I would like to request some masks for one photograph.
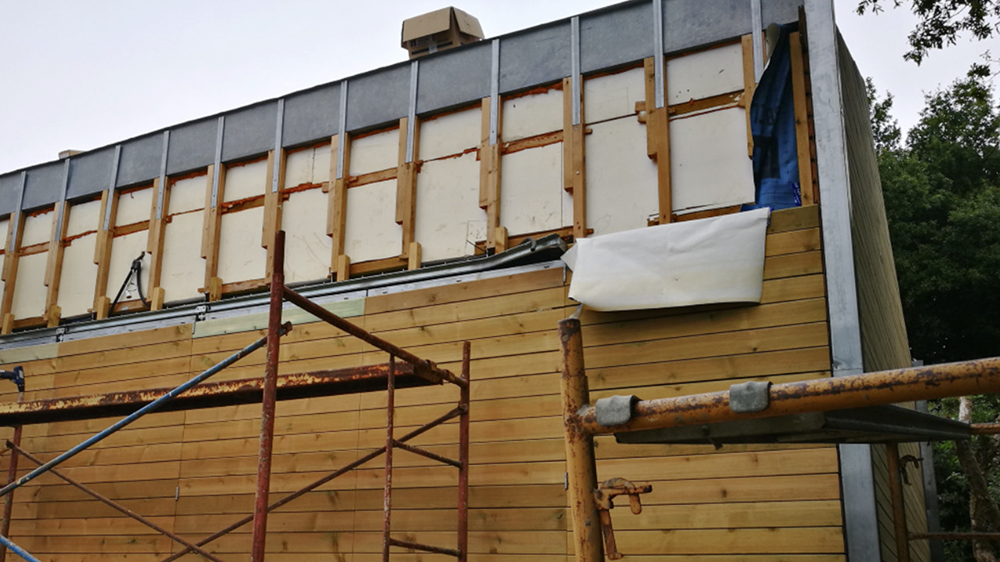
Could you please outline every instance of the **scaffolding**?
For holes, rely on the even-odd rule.
[[[48,472],[99,501],[177,542],[184,548],[161,561],[169,562],[192,552],[215,562],[224,561],[204,548],[210,543],[252,522],[251,562],[264,562],[268,513],[379,457],[385,456],[382,559],[387,562],[392,547],[449,555],[465,562],[468,555],[468,500],[470,375],[471,347],[468,341],[463,342],[461,374],[457,375],[407,351],[326,310],[284,284],[284,231],[277,231],[271,265],[269,317],[266,335],[176,388],[114,393],[55,400],[23,401],[24,381],[19,379],[19,401],[0,411],[0,424],[14,427],[13,439],[7,443],[10,459],[8,484],[0,490],[4,500],[4,516],[0,529],[0,562],[4,562],[7,549],[28,561],[39,560],[9,539],[14,490]],[[253,513],[196,542],[188,541],[60,472],[56,467],[149,413],[214,407],[261,402],[262,408],[255,500]],[[270,484],[276,400],[370,392],[384,389],[387,393],[385,445],[271,503]],[[391,537],[393,452],[396,448],[458,469],[457,535],[456,548],[427,545]],[[387,364],[278,376],[280,338],[293,329],[291,323],[282,323],[282,308],[286,301],[389,355]],[[128,414],[102,431],[47,462],[20,447],[21,426],[27,424],[100,418]],[[394,427],[395,393],[399,389],[446,384],[456,385],[461,393],[455,408],[398,438]],[[408,443],[433,428],[457,418],[459,426],[459,459],[451,459]],[[265,346],[267,353],[263,378],[210,383],[205,381],[242,358]],[[17,479],[19,456],[39,466]]]

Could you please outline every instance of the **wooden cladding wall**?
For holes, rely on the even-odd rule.
[[[496,562],[570,560],[564,453],[560,407],[560,358],[556,322],[574,311],[562,269],[554,269],[367,298],[357,324],[448,368],[457,369],[463,340],[473,341],[470,519],[471,560]],[[710,446],[621,445],[602,437],[597,446],[599,478],[622,477],[654,483],[639,517],[621,509],[612,512],[620,549],[638,561],[681,560],[764,562],[844,561],[837,453],[833,447],[728,446],[717,452]],[[817,207],[775,212],[768,237],[763,297],[761,305],[582,315],[588,372],[594,398],[625,391],[652,398],[727,388],[733,379],[799,380],[829,375],[830,365]],[[64,472],[187,538],[196,540],[250,512],[258,447],[259,405],[154,414],[68,462]],[[4,352],[0,360],[25,365],[29,400],[177,384],[260,336],[258,331],[194,338],[190,325]],[[31,552],[53,562],[102,560],[155,561],[178,547],[47,475],[18,490],[11,537]],[[342,477],[275,512],[269,520],[268,559],[273,562],[380,561],[383,472],[378,461]],[[385,393],[279,402],[276,429],[273,494],[291,491],[383,444]],[[455,471],[400,452],[396,456],[393,527],[397,536],[432,544],[453,545],[455,524]],[[321,323],[298,324],[282,344],[281,373],[384,362],[385,356]],[[111,421],[38,424],[24,429],[24,447],[47,460]],[[457,395],[449,386],[398,391],[397,431],[424,423],[450,408]],[[247,560],[250,538],[247,527],[208,546],[226,560]],[[456,454],[457,425],[447,424],[422,436],[417,444],[444,455]],[[217,376],[222,379],[260,376],[264,353],[258,352]],[[394,561],[439,560],[436,556],[399,551]],[[11,388],[2,387],[4,400],[16,400]]]
[[[754,87],[752,41],[749,36],[665,58],[666,107],[655,108],[653,58],[581,77],[565,79],[497,98],[496,135],[491,135],[491,97],[472,105],[386,123],[376,130],[350,131],[290,148],[274,150],[163,178],[102,193],[100,201],[70,201],[30,213],[21,223],[25,241],[15,235],[14,252],[5,252],[0,331],[58,325],[62,321],[145,310],[263,289],[275,230],[288,230],[287,274],[289,282],[314,282],[405,269],[491,251],[500,252],[530,236],[553,234],[578,238],[734,211],[754,198],[747,113]],[[803,171],[811,170],[803,50],[797,42],[793,51],[799,151]],[[110,308],[134,261],[142,263],[143,302],[134,288]],[[53,213],[71,217],[76,234],[49,234]],[[816,202],[809,189],[804,190],[803,204]],[[61,273],[74,282],[60,286]]]

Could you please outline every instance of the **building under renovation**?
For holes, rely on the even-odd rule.
[[[546,561],[574,559],[573,502],[564,431],[559,320],[579,315],[590,396],[670,397],[720,390],[755,380],[778,384],[910,366],[862,79],[835,26],[832,0],[635,0],[499,37],[485,38],[477,20],[449,8],[405,22],[402,39],[410,60],[0,176],[0,232],[3,243],[0,369],[23,374],[23,389],[0,380],[0,423],[11,442],[0,462],[20,477],[197,374],[219,371],[202,392],[120,428],[50,471],[5,490],[9,516],[2,534],[42,561],[264,560],[279,562],[402,560]],[[927,530],[924,478],[916,443],[887,446],[872,441],[919,441],[894,414],[766,430],[766,438],[706,425],[679,434],[594,439],[597,479],[618,481],[621,495],[641,499],[641,514],[617,508],[606,555],[653,561],[817,562],[931,560],[929,541],[906,539]],[[286,330],[272,362],[259,350],[220,370],[215,364]],[[264,372],[277,367],[277,410],[270,416]],[[280,500],[257,534],[250,515]],[[290,327],[271,322],[275,294]],[[351,334],[327,323],[340,317],[360,328]],[[905,497],[905,524],[891,501],[899,492]]]

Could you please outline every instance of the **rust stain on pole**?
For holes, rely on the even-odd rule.
[[[7,484],[12,483],[17,479],[18,463],[18,452],[17,448],[20,446],[22,437],[22,425],[15,425],[12,438],[11,457],[9,463]],[[6,537],[10,537],[10,529],[14,497],[13,489],[4,499],[3,519],[0,525],[0,535]],[[0,545],[0,562],[5,562],[7,551],[6,545]],[[18,397],[18,404],[22,403],[24,394],[22,390],[19,390]]]
[[[579,320],[571,318],[560,321],[559,326],[560,343],[562,355],[562,376],[561,380],[568,479],[568,492],[572,515],[574,548],[578,562],[603,562],[604,558],[600,521],[593,492],[597,487],[596,466],[593,443],[593,436],[578,425],[578,412],[589,404],[589,389],[585,372],[581,325]]]
[[[459,562],[468,562],[468,503],[469,461],[470,384],[471,342],[465,341],[463,345],[462,368],[462,378],[466,384],[461,387],[460,406],[463,411],[459,419],[460,435],[458,492],[458,526],[457,549]]]
[[[395,383],[394,377],[395,357],[390,355],[389,363],[390,367],[387,380],[386,433],[384,486],[383,509],[383,549],[382,556],[383,562],[389,562],[391,541],[391,502],[394,438],[394,417]]]

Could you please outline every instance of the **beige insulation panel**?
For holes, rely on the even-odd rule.
[[[267,159],[255,162],[227,168],[223,192],[223,202],[228,202],[241,200],[264,194],[267,181]]]
[[[332,239],[326,235],[326,218],[328,195],[320,189],[316,188],[291,194],[281,210],[286,218],[281,224],[286,233],[285,274],[286,282],[321,280],[329,277],[332,248]]]
[[[184,212],[203,209],[205,204],[205,199],[208,181],[206,175],[202,175],[177,181],[171,186],[168,209],[170,214],[182,213]]]
[[[419,153],[418,158],[422,160],[430,160],[446,156],[458,154],[468,149],[479,146],[481,138],[481,126],[482,113],[480,107],[445,115],[420,123]]]
[[[106,294],[110,299],[114,299],[130,271],[132,261],[143,254],[141,274],[141,284],[143,295],[148,297],[149,291],[148,277],[150,262],[150,257],[145,253],[149,231],[145,230],[113,238],[109,268],[108,281]],[[131,284],[131,298],[123,295],[120,302],[138,299],[138,295]]]
[[[502,124],[502,140],[511,141],[534,136],[563,129],[563,112],[562,108],[563,94],[562,90],[552,89],[539,94],[529,95],[510,99],[503,101]]]
[[[645,76],[643,67],[639,67],[616,74],[601,76],[585,80],[583,89],[584,99],[584,120],[588,124],[635,114],[635,103],[645,100]]]
[[[667,102],[671,105],[688,102],[693,99],[701,99],[732,92],[744,90],[743,57],[741,44],[737,43],[699,52],[667,61]]]
[[[47,289],[44,285],[48,254],[46,251],[41,253],[20,257],[14,289],[14,297],[11,310],[16,319],[39,317],[44,314]]]
[[[402,248],[402,228],[395,221],[396,180],[389,180],[351,188],[347,190],[347,200],[345,252],[353,263],[387,258],[400,255]]]
[[[52,222],[55,216],[55,212],[51,209],[43,213],[33,216],[25,216],[21,246],[22,248],[36,244],[49,242],[52,234]]]
[[[646,129],[633,115],[592,125],[592,134],[585,136],[587,193],[587,225],[597,235],[646,227],[649,215],[658,215],[657,165],[646,155]]]
[[[229,283],[259,279],[265,277],[267,252],[261,245],[261,235],[263,231],[264,207],[260,206],[238,212],[224,214],[221,220],[218,275],[225,283]]]
[[[354,176],[396,167],[398,166],[399,137],[398,128],[351,140],[349,166],[349,175]]]
[[[308,184],[319,184],[329,180],[330,164],[330,149],[329,145],[303,149],[287,154],[285,161],[284,184],[283,189]]]
[[[164,301],[169,302],[197,297],[202,286],[205,273],[205,261],[201,256],[200,237],[196,235],[201,232],[203,225],[203,217],[201,212],[188,212],[181,214],[173,215],[164,230],[164,245],[160,285],[164,290]]]
[[[507,228],[508,234],[515,235],[556,229],[573,224],[572,198],[562,187],[562,143],[555,144],[504,155],[501,160],[501,225]]]
[[[66,318],[89,314],[92,305],[98,268],[94,261],[95,248],[97,236],[96,232],[100,221],[100,199],[70,206],[65,237],[71,241],[64,248],[57,305],[61,308],[61,317]]]
[[[474,152],[459,157],[425,162],[417,179],[415,238],[421,245],[422,260],[426,262],[475,254],[475,242],[486,239],[486,212],[479,207],[479,180],[480,166]]]
[[[709,111],[700,114],[688,115],[670,121],[671,168],[673,207],[675,212],[703,210],[754,202],[754,189],[752,163],[747,153],[746,111],[738,106],[729,109]]]
[[[115,224],[118,226],[123,226],[149,220],[151,215],[153,192],[151,187],[119,194]]]

